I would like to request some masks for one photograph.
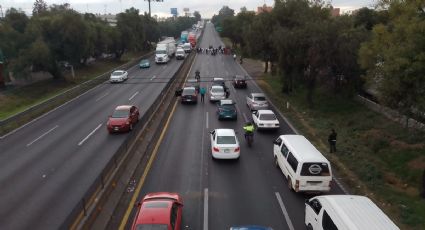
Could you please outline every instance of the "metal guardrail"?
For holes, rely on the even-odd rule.
[[[47,112],[80,95],[101,84],[107,80],[112,72],[119,69],[128,69],[133,66],[137,63],[142,59],[147,57],[153,54],[153,52],[150,52],[132,61],[128,62],[92,79],[82,83],[57,95],[30,107],[27,109],[17,114],[11,116],[3,120],[0,120],[0,135],[5,135],[18,127],[35,119],[41,116]]]
[[[93,222],[101,207],[109,195],[115,188],[119,177],[125,169],[127,162],[131,157],[133,147],[138,145],[141,140],[140,134],[150,128],[149,122],[155,114],[158,114],[158,110],[163,107],[166,96],[170,96],[174,97],[174,92],[169,90],[173,89],[172,85],[183,83],[175,80],[182,74],[189,71],[189,68],[196,54],[193,51],[184,61],[184,62],[175,73],[156,99],[147,110],[141,118],[139,122],[129,134],[127,138],[107,164],[98,177],[94,181],[93,183],[82,198],[72,210],[66,220],[59,229],[78,229],[85,228],[83,222]],[[152,143],[149,143],[145,150],[144,154],[148,153],[149,145]],[[170,107],[168,105],[165,111],[169,111]],[[165,114],[168,112],[163,112],[160,114]],[[157,134],[154,134],[154,139]],[[140,124],[146,124],[143,126]]]

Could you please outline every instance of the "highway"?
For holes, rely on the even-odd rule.
[[[139,69],[138,65],[129,69],[129,80],[122,84],[116,84],[104,83],[31,123],[12,133],[0,139],[0,229],[58,229],[72,210],[81,199],[87,190],[126,138],[127,134],[109,135],[106,128],[106,121],[117,105],[126,104],[133,104],[139,107],[142,116],[157,97],[168,81],[176,71],[183,61],[173,59],[166,65],[155,65],[153,56],[149,58],[152,66],[148,69]]]
[[[230,98],[237,103],[238,115],[237,121],[218,121],[216,114],[216,105],[209,102],[207,93],[205,104],[199,101],[197,105],[183,105],[178,103],[166,132],[151,168],[143,185],[140,194],[136,194],[139,200],[148,193],[161,191],[176,192],[182,195],[184,203],[182,229],[203,230],[222,230],[238,225],[258,225],[271,226],[274,230],[297,229],[304,229],[304,200],[313,195],[296,194],[288,189],[286,180],[280,171],[274,166],[273,157],[273,145],[272,141],[282,134],[290,134],[295,133],[277,112],[281,125],[280,129],[275,132],[256,132],[253,147],[249,149],[243,137],[242,127],[246,120],[251,118],[251,113],[247,107],[245,97],[251,92],[262,92],[253,81],[248,81],[248,89],[233,89],[230,80],[236,74],[245,74],[244,70],[233,59],[230,55],[220,55],[214,56],[198,53],[189,75],[193,77],[196,70],[201,71],[201,86],[208,87],[213,77],[225,77],[231,91]],[[214,128],[231,128],[237,131],[238,138],[241,144],[241,155],[239,160],[212,160],[209,133]],[[206,24],[201,47],[205,48],[211,45],[215,47],[223,44],[211,24]],[[343,194],[341,188],[334,183],[330,194]],[[129,227],[134,218],[135,212],[134,207],[126,226]],[[134,206],[130,203],[129,208]]]

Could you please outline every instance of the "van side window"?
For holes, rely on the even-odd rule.
[[[314,210],[316,214],[319,214],[322,207],[321,203],[316,199],[312,200],[310,203],[310,207]]]
[[[281,150],[281,152],[286,159],[287,156],[289,151],[285,144],[283,144]]]
[[[324,230],[338,230],[337,226],[334,223],[331,218],[327,213],[325,210],[323,213],[322,226]]]
[[[288,156],[287,160],[289,164],[294,171],[295,173],[297,170],[298,162],[296,158],[295,158],[291,152],[289,152],[289,156]]]

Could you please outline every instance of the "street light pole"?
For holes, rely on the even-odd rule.
[[[163,0],[146,0],[144,1],[148,1],[149,9],[149,17],[151,17],[151,1],[158,2],[163,2]]]

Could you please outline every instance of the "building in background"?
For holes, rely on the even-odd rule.
[[[273,8],[272,6],[268,6],[265,4],[262,6],[257,7],[257,11],[256,14],[264,13],[265,12],[269,13],[271,12]]]
[[[116,26],[117,24],[117,22],[116,15],[112,14],[97,14],[96,16],[101,19],[105,21],[111,26]]]

